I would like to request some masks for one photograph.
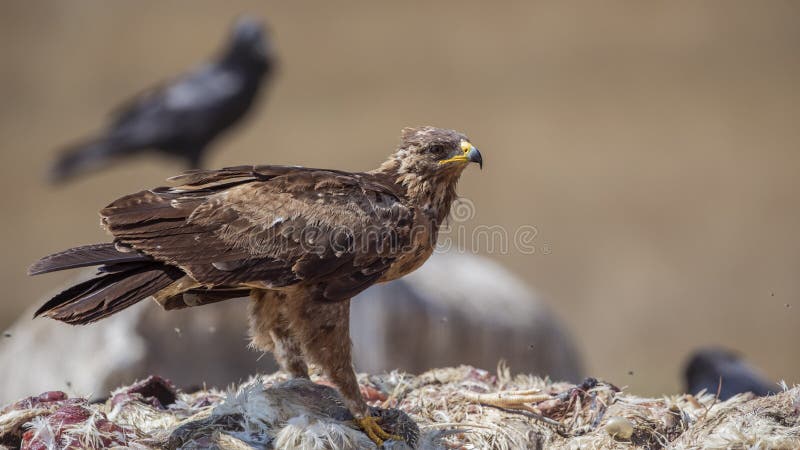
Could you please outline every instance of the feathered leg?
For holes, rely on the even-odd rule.
[[[286,315],[286,294],[278,291],[255,290],[251,290],[251,301],[249,307],[249,314],[251,341],[251,345],[259,350],[272,352],[281,369],[289,373],[293,378],[309,378],[308,370],[300,344],[291,334],[288,319]]]
[[[392,435],[384,431],[378,423],[378,418],[371,416],[369,408],[362,396],[352,363],[352,345],[349,334],[349,315],[350,301],[326,302],[306,298],[302,299],[293,298],[286,303],[290,322],[303,351],[311,363],[318,365],[331,382],[336,385],[343,397],[345,404],[353,415],[356,423],[379,447],[388,439],[402,440],[402,437]]]

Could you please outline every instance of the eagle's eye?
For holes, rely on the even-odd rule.
[[[441,157],[445,156],[446,152],[446,147],[442,144],[433,144],[428,147],[428,152],[436,157]]]

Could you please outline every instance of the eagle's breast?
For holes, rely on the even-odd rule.
[[[384,282],[393,280],[401,277],[419,268],[431,255],[435,247],[436,241],[437,225],[430,220],[428,216],[417,211],[414,216],[414,220],[410,230],[410,236],[409,243],[402,251],[389,268],[380,279],[379,282]]]

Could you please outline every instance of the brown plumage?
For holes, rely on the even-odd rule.
[[[41,307],[36,313],[76,325],[94,322],[152,295],[166,310],[201,305],[251,293],[250,321],[253,344],[260,349],[272,351],[282,367],[296,377],[308,377],[307,361],[317,364],[338,387],[358,422],[376,442],[387,437],[369,416],[369,411],[360,394],[351,362],[348,322],[350,298],[375,283],[396,279],[418,268],[433,251],[439,226],[449,211],[460,174],[470,161],[482,164],[481,155],[464,135],[450,130],[425,127],[404,129],[398,150],[375,171],[363,173],[281,166],[246,166],[204,171],[192,171],[172,179],[179,186],[157,188],[122,197],[101,210],[102,224],[114,237],[113,243],[78,247],[43,258],[31,267],[31,274],[99,264],[99,276],[65,290]]]

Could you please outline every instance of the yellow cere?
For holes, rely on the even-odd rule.
[[[460,141],[460,147],[464,153],[463,155],[458,155],[451,158],[445,160],[439,161],[439,164],[444,164],[454,162],[469,162],[469,161],[466,155],[473,148],[472,144],[465,140]]]

